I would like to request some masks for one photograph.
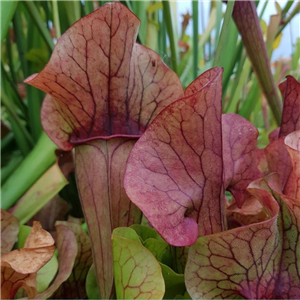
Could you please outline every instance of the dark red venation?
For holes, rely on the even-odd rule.
[[[59,40],[54,50],[50,61],[41,73],[29,77],[25,82],[38,88],[52,95],[45,99],[42,110],[42,123],[45,130],[53,141],[64,150],[69,150],[75,145],[92,139],[105,138],[118,135],[139,137],[158,112],[183,94],[182,88],[178,76],[164,64],[157,53],[140,45],[135,43],[138,27],[140,22],[136,16],[120,3],[110,3],[76,22]]]
[[[192,245],[198,236],[224,230],[224,213],[222,147],[221,117],[222,79],[222,68],[214,68],[201,75],[187,90],[187,96],[169,105],[151,124],[143,135],[138,141],[132,151],[128,160],[124,186],[129,197],[143,212],[151,223],[160,233],[167,242],[176,246]]]
[[[282,96],[284,100],[284,104],[280,129],[279,137],[283,137],[287,135],[292,132],[300,129],[300,83],[295,80],[292,76],[287,76],[287,80],[280,84],[279,86]]]

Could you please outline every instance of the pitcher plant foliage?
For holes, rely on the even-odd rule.
[[[130,198],[143,212],[166,241],[175,246],[184,246],[191,245],[185,272],[185,281],[188,292],[193,299],[233,299],[238,298],[255,299],[297,299],[300,295],[300,278],[299,274],[300,258],[300,204],[299,189],[300,175],[299,170],[300,144],[300,84],[290,76],[280,87],[284,100],[284,106],[281,127],[272,134],[274,140],[261,152],[256,146],[257,131],[249,122],[239,116],[231,114],[220,115],[221,95],[219,88],[221,69],[211,69],[202,75],[187,88],[184,98],[177,100],[160,113],[133,148],[128,161],[125,177],[125,188]],[[226,231],[224,189],[231,191],[239,213],[246,218],[243,204],[255,197],[265,212],[263,220]],[[261,164],[267,165],[266,176],[257,169]],[[212,126],[219,125],[219,132]],[[210,128],[214,128],[213,135]]]
[[[140,21],[126,7],[119,3],[105,5],[95,12],[83,18],[72,26],[59,40],[48,63],[41,73],[29,77],[26,82],[50,94],[44,101],[41,115],[43,128],[52,140],[64,150],[71,150],[75,145],[76,153],[76,176],[82,205],[92,241],[93,254],[101,298],[110,298],[113,285],[111,239],[112,229],[121,226],[126,226],[140,222],[141,213],[129,200],[123,188],[123,179],[127,158],[135,142],[155,116],[166,106],[183,94],[178,76],[164,64],[157,53],[136,43],[137,32]]]
[[[224,16],[224,24],[234,29],[235,36],[230,36],[229,43],[236,42],[238,61],[231,56],[223,87],[223,58],[218,57],[219,66],[213,65],[213,59],[203,67],[206,43],[213,28],[222,27],[220,43],[213,50],[220,54],[226,31],[213,16],[221,15],[222,9],[218,2],[212,5],[208,31],[192,40],[194,49],[189,49],[189,39],[185,31],[191,17],[186,17],[180,42],[174,34],[171,19],[172,8],[169,2],[141,2],[147,9],[147,18],[139,33],[140,20],[131,10],[137,10],[138,5],[129,1],[107,3],[96,10],[97,2],[86,1],[77,6],[77,2],[63,3],[64,7],[74,11],[73,24],[57,41],[50,58],[41,71],[28,77],[24,82],[47,93],[43,101],[41,111],[41,124],[46,133],[68,158],[68,172],[63,174],[56,163],[38,179],[33,177],[31,187],[24,186],[24,195],[13,207],[14,195],[5,204],[10,211],[1,210],[1,297],[11,299],[28,297],[35,299],[60,298],[140,299],[300,299],[300,83],[290,75],[279,86],[283,101],[281,101],[273,79],[268,56],[254,3],[237,3],[230,5]],[[281,120],[281,126],[270,133],[264,148],[258,147],[259,131],[250,121],[235,113],[223,113],[222,108],[228,99],[227,91],[234,91],[234,83],[229,73],[234,71],[238,79],[252,78],[251,88],[260,84],[277,123]],[[80,219],[69,216],[68,221],[55,221],[55,240],[38,222],[34,222],[32,229],[24,225],[38,209],[28,212],[40,198],[45,203],[67,185],[75,166],[76,184],[87,229]],[[136,42],[144,42],[149,46],[156,22],[162,16],[167,20],[158,28],[159,42],[154,45],[172,53],[172,71],[156,52]],[[66,24],[57,11],[62,2],[53,1],[53,21],[58,34]],[[38,25],[40,22],[35,6],[30,1],[23,5]],[[51,50],[54,42],[43,27],[40,31],[47,46]],[[193,74],[200,75],[188,85],[188,68]],[[192,72],[189,55],[198,51]],[[193,18],[198,21],[198,9],[194,2]],[[19,29],[18,7],[13,26]],[[53,174],[61,174],[54,186],[52,180]],[[180,54],[176,52],[183,44],[188,48]],[[89,14],[79,19],[83,7]],[[51,145],[47,152],[54,152],[55,146]],[[258,79],[252,77],[251,65]],[[237,91],[248,87],[239,85]],[[251,89],[251,96],[259,94]],[[199,29],[193,24],[194,34]],[[242,38],[237,45],[239,32]],[[22,211],[24,206],[28,206],[27,212]],[[181,76],[185,90],[177,74]]]

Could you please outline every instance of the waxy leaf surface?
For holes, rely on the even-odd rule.
[[[284,190],[284,194],[289,197],[298,200],[298,203],[300,203],[300,130],[299,130],[292,133],[285,137],[284,142],[287,150],[290,156],[292,164],[292,169]]]
[[[284,100],[284,104],[281,123],[279,137],[283,137],[287,135],[292,132],[300,129],[300,83],[295,80],[292,76],[287,76],[287,80],[280,84],[279,86],[282,96]]]
[[[162,269],[162,273],[164,278],[165,286],[165,290],[164,299],[173,299],[177,295],[183,295],[186,291],[186,289],[184,279],[184,275],[182,274],[178,274],[172,270],[172,269],[167,266],[163,264],[160,264],[160,265]]]
[[[113,228],[124,226],[128,226],[134,223],[139,223],[141,218],[141,213],[133,203],[128,198],[123,187],[123,181],[127,158],[134,144],[134,140],[126,138],[114,138],[107,141],[96,140],[76,147],[76,177],[83,210],[86,217],[87,223],[92,244],[92,250],[94,254],[94,262],[100,290],[105,294],[107,299],[110,295],[113,282],[111,243],[111,233]]]
[[[92,265],[87,275],[86,282],[86,288],[85,286],[87,297],[90,299],[100,299],[99,295],[99,291],[95,271],[94,265]]]
[[[99,9],[76,22],[59,40],[54,50],[50,61],[41,73],[31,76],[26,82],[52,95],[44,101],[42,111],[42,125],[49,136],[58,146],[65,150],[71,150],[74,144],[82,143],[88,140],[101,138],[106,139],[113,136],[130,136],[139,137],[158,112],[182,95],[182,89],[177,75],[164,64],[157,53],[140,45],[135,42],[140,22],[136,16],[120,3],[111,3],[103,6]]]
[[[223,173],[222,150],[221,118],[222,68],[215,68],[206,72],[187,88],[186,97],[178,100],[167,107],[151,124],[136,144],[132,151],[128,160],[125,179],[125,188],[128,196],[143,212],[149,221],[167,242],[172,245],[179,246],[191,245],[195,242],[198,236],[209,234],[223,230],[224,203],[223,198]]]
[[[141,243],[137,241],[139,238],[133,229],[127,228],[128,231],[132,231],[137,237],[133,240],[119,236],[117,231],[113,233],[112,239],[113,243],[114,269],[115,284],[117,296],[118,299],[162,299],[165,289],[164,281],[160,265],[150,251],[145,248]]]
[[[250,196],[246,189],[249,183],[261,176],[257,166],[259,161],[257,159],[257,141],[258,131],[253,125],[241,116],[233,114],[222,114],[222,129],[223,151],[224,177],[224,182],[225,188],[231,192],[234,197],[238,207],[241,207],[248,197]]]
[[[78,252],[74,264],[72,272],[67,280],[62,283],[57,291],[52,296],[52,298],[59,299],[86,299],[85,283],[88,272],[93,262],[91,248],[90,240],[88,235],[84,231],[79,223],[76,223],[76,219],[72,219],[66,222],[62,221],[59,221],[55,224],[65,226],[71,230],[74,234],[76,238],[77,242],[77,246]]]
[[[2,255],[9,252],[13,247],[16,241],[19,231],[19,222],[17,218],[15,217],[10,213],[2,209],[1,210],[1,255]]]
[[[278,174],[271,174],[267,177],[259,180],[251,184],[259,188],[265,189],[267,191],[275,198],[279,205],[280,211],[277,219],[278,227],[281,236],[282,244],[282,253],[280,259],[280,265],[279,274],[273,298],[280,299],[299,299],[300,295],[300,272],[299,274],[300,266],[300,199],[294,199],[287,196],[282,193]]]
[[[36,280],[37,272],[40,269],[50,260],[54,253],[55,248],[53,239],[49,233],[42,229],[41,225],[37,222],[34,222],[31,232],[27,238],[23,248],[9,252],[1,256],[1,299],[13,299],[19,288],[22,288],[26,291],[29,298],[33,298],[37,293],[37,284]]]
[[[251,299],[266,299],[275,298],[275,290],[280,266],[281,248],[281,240],[277,225],[277,215],[279,211],[279,206],[268,192],[260,189],[251,189],[250,192],[260,199],[261,203],[268,209],[271,217],[269,220],[259,223],[237,228],[213,235],[198,238],[197,242],[191,246],[185,276],[187,290],[193,299],[238,299],[242,298]]]
[[[284,137],[282,137],[275,140],[273,141],[264,149],[265,157],[266,158],[269,172],[275,172],[279,174],[280,175],[280,179],[282,190],[285,186],[292,170],[292,164],[290,159],[289,154],[284,143]]]

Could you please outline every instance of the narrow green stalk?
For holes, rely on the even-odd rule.
[[[81,15],[80,8],[80,1],[62,1],[65,10],[67,14],[67,16],[69,23],[70,26],[80,19]]]
[[[239,114],[248,120],[250,119],[250,116],[257,103],[259,99],[260,91],[258,80],[255,77],[254,80],[252,87],[245,100],[241,108],[238,112]]]
[[[173,25],[171,9],[169,0],[161,2],[163,3],[163,8],[164,22],[166,23],[166,27],[169,38],[170,43],[171,57],[171,66],[173,70],[173,71],[177,73],[177,65],[178,57],[177,44],[175,39],[175,35]]]
[[[290,23],[290,22],[294,17],[294,16],[300,12],[300,3],[298,0],[296,5],[287,18],[283,20],[283,24],[279,29],[277,33],[276,37],[281,33],[286,26],[286,25]]]
[[[220,1],[216,1],[216,16],[215,33],[216,31],[214,46],[215,50],[217,46],[219,41],[220,35],[221,26],[222,14],[222,2]]]
[[[54,27],[56,32],[56,36],[58,39],[61,35],[61,30],[59,17],[59,13],[58,9],[57,0],[53,0],[52,2],[53,10],[53,17]],[[86,2],[85,5],[87,6]],[[88,0],[87,2],[89,2]]]
[[[39,140],[42,130],[40,115],[41,107],[44,96],[44,93],[29,85],[26,85],[26,92],[28,107],[28,112],[29,116],[28,123],[30,130],[32,136],[35,142]],[[28,29],[30,33],[27,38],[29,39],[27,43],[29,52],[32,49],[37,49],[41,48],[41,42],[40,35],[37,29],[32,22],[28,22]],[[26,77],[39,71],[36,67],[35,63],[28,61],[28,74],[26,74]]]
[[[195,79],[198,75],[198,64],[199,60],[198,59],[198,39],[199,31],[198,33],[199,27],[198,29],[199,16],[198,18],[199,12],[198,13],[199,8],[198,5],[198,1],[192,1],[192,7],[193,25],[193,74]]]
[[[216,51],[214,60],[213,65],[215,66],[219,66],[221,61],[221,58],[224,53],[224,50],[223,50],[225,46],[228,42],[228,38],[229,34],[230,33],[228,29],[230,22],[232,18],[231,18],[235,1],[229,1],[227,4],[227,6],[222,27],[218,44]]]
[[[23,160],[23,156],[20,154],[11,158],[7,165],[1,168],[1,185],[3,185],[3,184],[7,179],[18,167],[22,161]]]
[[[160,24],[161,24],[160,33],[160,53],[163,58],[163,60],[167,65],[168,63],[165,58],[166,53],[167,55],[167,50],[166,27],[165,22],[162,21]]]
[[[51,35],[42,19],[36,6],[35,7],[35,3],[31,1],[25,1],[21,3],[23,4],[30,15],[33,21],[37,27],[42,36],[50,50],[52,51],[54,47],[53,41]]]
[[[238,108],[239,100],[242,99],[241,94],[242,96],[242,91],[247,82],[251,68],[251,64],[249,60],[247,60],[243,68],[241,75],[238,80],[237,85],[234,91],[234,94],[230,97],[230,101],[226,107],[225,111],[227,112],[225,113],[236,113]]]
[[[8,31],[10,23],[15,12],[16,8],[18,4],[18,1],[2,1],[0,2],[1,8],[1,42],[2,42]]]
[[[266,1],[265,0],[264,5],[261,12],[259,16],[259,18],[260,20],[263,16],[265,11],[268,4],[268,1]]]
[[[32,144],[33,146],[33,141],[31,137],[26,129],[22,123],[16,112],[16,109],[14,105],[10,100],[5,92],[1,87],[1,94],[2,104],[6,107],[9,118],[10,123],[12,127],[12,131],[13,131],[17,142],[23,154],[25,155],[30,151]]]
[[[223,81],[223,99],[225,98],[227,89],[228,88],[231,76],[233,74],[234,70],[236,64],[240,64],[240,60],[242,59],[243,45],[241,40],[236,44],[235,49],[232,58],[229,62],[229,63],[227,67],[227,71],[224,70]]]
[[[19,199],[46,170],[54,163],[56,158],[55,154],[55,150],[57,147],[48,137],[44,132],[32,151],[28,155],[19,166],[17,170],[9,177],[1,189],[1,197],[2,201],[1,208],[8,209]],[[18,184],[18,188],[16,188],[16,183]]]
[[[4,137],[1,140],[1,152],[2,154],[5,150],[7,146],[8,147],[10,144],[14,139],[14,134],[11,132],[9,133]]]
[[[16,84],[12,82],[7,73],[2,63],[1,64],[1,76],[2,74],[1,86],[6,93],[7,97],[10,98],[21,112],[23,117],[27,119],[28,119],[28,110],[16,88]]]
[[[13,59],[12,54],[11,41],[10,37],[10,33],[8,33],[6,37],[6,40],[5,45],[7,50],[6,54],[7,53],[8,64],[10,69],[11,77],[12,79],[15,84],[17,83],[17,77],[14,70]]]
[[[31,147],[29,143],[27,141],[20,128],[20,125],[13,116],[9,113],[7,118],[10,124],[12,132],[13,132],[18,148],[22,152],[23,156],[26,156],[30,151]],[[3,92],[1,100],[3,101]]]
[[[27,62],[25,58],[26,48],[26,43],[25,45],[26,40],[24,36],[22,21],[21,16],[21,10],[17,9],[14,16],[13,21],[13,25],[15,38],[19,55],[19,59],[21,64],[23,75],[25,77],[27,73]]]
[[[84,10],[86,15],[93,12],[94,11],[93,2],[94,1],[85,1],[84,4]]]
[[[294,3],[294,1],[288,1],[283,9],[282,8],[281,15],[283,19],[284,19],[289,10]]]
[[[50,31],[50,25],[48,21],[51,20],[49,8],[48,3],[50,2],[46,1],[42,1],[41,4],[45,12],[45,17],[47,21],[46,24],[48,30]]]

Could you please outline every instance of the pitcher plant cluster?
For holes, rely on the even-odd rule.
[[[24,296],[21,287],[29,298],[70,298],[74,297],[134,299],[296,299],[300,296],[300,84],[290,75],[279,87],[283,101],[281,124],[269,137],[269,145],[263,149],[257,147],[258,129],[240,115],[222,112],[222,68],[214,67],[203,73],[184,90],[177,75],[165,65],[158,54],[136,42],[140,21],[132,12],[120,3],[115,2],[106,4],[78,21],[62,35],[55,47],[50,60],[42,71],[27,78],[25,82],[47,93],[41,112],[42,126],[49,137],[62,151],[74,151],[76,181],[88,231],[87,235],[75,219],[57,222],[56,245],[58,252],[58,271],[53,274],[51,281],[42,291],[38,290],[39,271],[48,261],[52,262],[55,249],[53,237],[36,222],[30,234],[19,250],[11,250],[18,232],[18,220],[8,212],[2,211],[2,246],[1,250],[2,298],[13,299],[17,296]]]

